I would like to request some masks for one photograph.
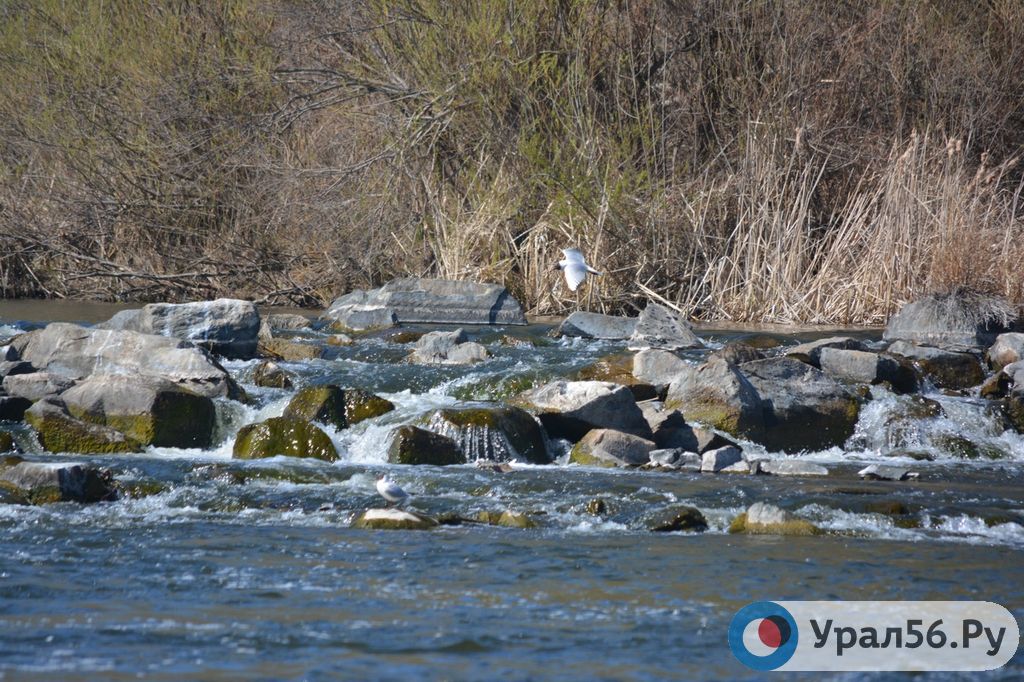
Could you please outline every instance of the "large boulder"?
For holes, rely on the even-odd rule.
[[[1024,333],[1006,333],[998,336],[996,340],[986,353],[986,358],[991,368],[997,371],[1006,366],[1024,359]]]
[[[84,503],[116,500],[117,493],[112,477],[109,472],[82,463],[64,462],[57,463],[24,461],[19,457],[11,457],[0,461],[0,480],[25,492],[28,499],[34,503],[69,501]]]
[[[502,285],[461,281],[415,278],[392,280],[379,289],[368,291],[357,290],[336,299],[324,314],[323,319],[352,330],[391,326],[396,323],[503,325],[526,325],[526,319],[519,304]]]
[[[655,449],[655,443],[637,436],[609,429],[595,429],[588,432],[571,450],[569,461],[576,464],[607,467],[640,466],[648,463],[651,451]]]
[[[299,418],[308,421],[315,421],[330,425],[338,429],[344,429],[366,419],[377,417],[394,409],[394,404],[387,400],[359,389],[343,389],[337,385],[306,386],[295,394],[284,410],[284,416]]]
[[[743,436],[755,439],[761,435],[765,426],[765,410],[758,392],[745,375],[722,358],[712,358],[702,365],[689,368],[677,376],[669,386],[665,404],[665,409],[678,409],[688,422],[700,422],[735,436]]]
[[[673,311],[659,304],[650,303],[639,315],[634,333],[630,338],[628,346],[631,350],[640,350],[648,348],[654,348],[672,351],[697,348],[704,348],[703,344],[695,334],[689,324]]]
[[[651,437],[650,429],[631,391],[626,387],[608,382],[588,381],[556,381],[521,394],[514,400],[517,404],[536,414],[550,436],[578,442],[588,431],[597,428],[608,428],[647,438]]]
[[[216,300],[178,304],[162,303],[148,304],[141,309],[121,311],[96,328],[112,330],[126,330],[175,338],[191,342],[212,352],[229,358],[248,359],[256,354],[260,324],[260,316],[253,302],[234,299],[218,299]]]
[[[239,395],[238,387],[225,370],[204,351],[178,339],[129,331],[90,329],[67,323],[52,323],[46,327],[16,337],[12,342],[21,358],[41,370],[78,380],[94,373],[137,375],[163,378],[186,387],[194,392],[211,397]]]
[[[887,382],[899,393],[910,393],[916,391],[918,387],[917,375],[911,368],[888,356],[866,351],[827,347],[820,349],[817,364],[823,372],[832,377],[843,381],[870,384],[876,384]]]
[[[906,359],[911,362],[938,387],[958,390],[970,388],[979,384],[984,380],[985,374],[981,363],[974,354],[916,345],[905,341],[897,341],[888,348],[889,353]]]
[[[637,318],[614,316],[581,311],[577,311],[569,315],[560,325],[557,330],[557,335],[564,336],[612,340],[622,340],[629,339],[634,333],[637,323]]]
[[[487,349],[480,344],[468,341],[466,334],[461,328],[453,331],[433,331],[422,336],[414,345],[414,349],[409,358],[412,362],[420,364],[448,364],[459,365],[470,364],[486,360],[489,356]]]
[[[432,414],[428,422],[428,428],[455,441],[468,461],[514,461],[538,464],[546,464],[552,461],[542,429],[530,414],[517,407],[477,407],[457,409],[441,409]]]
[[[842,444],[852,435],[859,415],[860,401],[856,395],[818,369],[792,358],[778,357],[745,364],[741,368],[760,397],[764,408],[764,431],[755,439],[769,449],[796,452],[803,450],[818,450]]]
[[[883,336],[886,341],[904,341],[921,344],[974,348],[989,347],[1001,333],[1020,330],[1021,323],[1018,310],[1002,298],[971,292],[957,291],[947,294],[925,296],[902,307],[887,323]]]
[[[60,397],[70,415],[78,419],[93,424],[114,428],[139,444],[183,448],[206,448],[211,445],[216,418],[216,412],[212,399],[195,393],[179,385],[160,378],[135,376],[94,374],[63,393]]]
[[[695,366],[671,352],[658,349],[644,349],[634,355],[632,370],[633,376],[638,380],[653,385],[659,392],[672,383],[678,374],[691,371]]]
[[[395,430],[388,452],[388,462],[396,464],[425,465],[445,466],[466,463],[466,458],[458,444],[452,439],[438,433],[407,424]]]
[[[139,452],[142,448],[142,444],[110,426],[90,423],[72,416],[59,398],[49,398],[35,403],[25,413],[25,420],[36,430],[41,446],[51,452],[69,452],[85,454],[103,454]]]
[[[262,422],[246,425],[239,430],[233,448],[233,459],[258,459],[282,455],[303,458],[312,458],[328,461],[338,460],[338,453],[333,443],[324,431],[306,420],[290,417],[273,417]]]

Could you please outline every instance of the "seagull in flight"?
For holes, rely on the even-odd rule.
[[[392,504],[399,505],[406,501],[410,495],[394,482],[385,474],[379,477],[376,483],[376,490],[385,500]]]
[[[559,261],[555,269],[562,270],[568,287],[574,293],[586,278],[587,272],[596,275],[601,275],[602,273],[594,269],[587,264],[582,253],[578,249],[572,248],[562,249],[564,256],[564,260]]]

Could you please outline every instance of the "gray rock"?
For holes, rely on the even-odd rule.
[[[36,368],[26,361],[13,360],[11,361],[0,361],[0,380],[8,376],[27,374],[35,372]]]
[[[986,353],[987,360],[992,369],[998,370],[1024,359],[1024,333],[1005,333],[998,336],[996,340]]]
[[[339,328],[347,332],[357,332],[391,328],[398,324],[398,318],[393,309],[371,300],[368,292],[361,290],[356,290],[335,300],[321,318],[332,323],[335,328]]]
[[[633,334],[637,325],[637,318],[613,316],[581,311],[577,311],[568,316],[557,329],[557,335],[564,336],[613,340],[622,340],[630,338]]]
[[[630,434],[610,429],[595,429],[590,431],[575,445],[570,453],[569,462],[591,466],[639,466],[647,463],[655,445],[652,441]]]
[[[737,474],[747,475],[757,473],[754,464],[743,460],[728,466],[720,470],[718,473]]]
[[[818,450],[842,444],[852,435],[859,414],[860,400],[846,388],[814,367],[789,357],[777,357],[745,364],[741,368],[762,400],[765,410],[764,432],[753,438],[770,449],[797,452],[803,450]]]
[[[679,409],[688,423],[699,422],[734,435],[750,437],[759,436],[765,428],[765,410],[757,391],[744,374],[721,358],[712,358],[699,367],[693,367],[679,374],[669,387],[665,403],[666,409]]]
[[[550,383],[521,394],[515,399],[519,405],[536,414],[550,436],[577,441],[592,429],[601,428],[613,429],[648,439],[653,435],[632,393],[627,387],[608,382],[586,381],[563,381]]]
[[[810,462],[801,460],[783,459],[777,460],[759,460],[759,469],[760,473],[782,476],[826,476],[829,472],[826,467]]]
[[[290,374],[280,367],[277,363],[267,360],[262,360],[252,370],[252,381],[255,386],[285,389],[292,388],[292,383]]]
[[[913,370],[905,366],[893,358],[873,352],[826,347],[820,349],[818,366],[828,375],[843,381],[871,384],[889,382],[898,393],[913,393],[918,387],[917,377]]]
[[[212,397],[224,396],[233,397],[239,393],[237,387],[226,371],[204,351],[178,339],[129,331],[90,329],[67,323],[52,323],[45,328],[21,335],[13,341],[22,358],[41,370],[73,379],[81,378],[94,373],[137,375],[163,378],[182,385],[197,393]]]
[[[704,515],[697,508],[686,506],[666,509],[659,513],[647,523],[649,529],[654,532],[677,532],[681,531],[702,532],[707,530],[708,524]]]
[[[957,390],[970,388],[981,383],[985,377],[984,371],[978,358],[973,354],[917,345],[903,341],[897,341],[888,347],[889,353],[909,360],[939,388],[945,388]]]
[[[15,348],[8,344],[0,346],[0,361],[7,362],[12,362],[20,360],[20,358]]]
[[[658,412],[643,411],[646,419],[653,435],[653,440],[658,448],[679,448],[690,451],[697,451],[699,443],[692,427],[687,424],[682,414],[677,410],[662,410]]]
[[[638,380],[655,386],[659,391],[670,385],[679,373],[692,371],[695,366],[671,352],[657,349],[645,349],[640,351],[634,356],[632,374]]]
[[[727,468],[744,461],[742,451],[738,448],[734,446],[727,446],[706,452],[702,455],[701,472],[708,473],[717,473]]]
[[[410,361],[420,364],[470,364],[485,360],[490,356],[485,347],[475,342],[469,342],[463,330],[459,329],[450,332],[438,331],[431,332],[421,337],[414,345],[414,349],[410,356]]]
[[[634,332],[629,341],[628,347],[632,350],[639,350],[653,348],[672,351],[705,347],[687,322],[679,317],[676,313],[661,305],[654,303],[650,303],[639,315]]]
[[[667,449],[658,449],[652,450],[649,454],[649,460],[651,464],[662,467],[682,469],[690,469],[699,470],[702,463],[702,458],[698,453],[685,450],[681,448],[669,448]]]
[[[297,331],[310,329],[312,326],[312,321],[303,315],[286,313],[276,313],[265,316],[265,321],[272,330]]]
[[[336,299],[322,318],[355,329],[345,321],[351,319],[354,312],[383,311],[374,313],[382,322],[391,319],[398,323],[521,325],[527,322],[519,304],[502,285],[434,279],[406,278],[391,281],[379,289],[368,291],[356,291]]]
[[[919,474],[902,467],[873,464],[859,471],[858,475],[862,478],[870,480],[882,480],[901,481],[919,478]]]
[[[962,291],[947,294],[927,296],[906,305],[889,320],[882,338],[888,341],[906,341],[914,343],[951,347],[980,348],[990,346],[1002,332],[1020,331],[1019,311],[1005,300],[998,297]]]
[[[91,503],[116,499],[117,495],[113,480],[109,473],[92,466],[81,463],[67,462],[54,463],[42,462],[20,461],[12,466],[0,468],[0,479],[23,490],[40,501],[72,501],[84,503]]]
[[[693,432],[697,442],[696,452],[702,454],[705,452],[729,445],[738,446],[735,442],[727,438],[712,430],[698,427],[693,427]]]
[[[785,355],[804,361],[816,367],[820,367],[820,354],[825,349],[836,349],[858,351],[863,351],[867,349],[862,342],[850,337],[843,337],[839,336],[821,339],[797,345],[785,350]]]
[[[821,534],[822,531],[809,521],[800,518],[790,512],[773,505],[761,502],[752,505],[732,522],[729,529],[729,533],[763,534],[789,536],[811,536]]]
[[[234,299],[217,299],[217,300],[178,304],[160,303],[146,305],[142,309],[121,311],[104,323],[96,325],[97,329],[124,330],[169,337],[191,342],[212,352],[229,358],[248,359],[254,357],[257,348],[260,325],[259,313],[252,302]]]
[[[730,342],[722,348],[711,353],[709,357],[719,358],[733,365],[739,365],[744,363],[767,358],[767,354],[760,349],[753,347],[741,342]]]
[[[30,374],[9,375],[3,379],[3,388],[9,395],[24,398],[32,402],[58,395],[69,388],[74,384],[74,380],[62,375],[44,371]]]

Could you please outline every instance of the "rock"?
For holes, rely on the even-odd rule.
[[[130,331],[90,329],[67,323],[53,323],[44,328],[23,334],[12,341],[22,358],[41,370],[73,379],[81,378],[94,373],[137,375],[163,378],[182,385],[197,393],[211,397],[225,396],[234,397],[240,395],[237,386],[225,370],[203,351],[182,340]]]
[[[82,421],[115,429],[139,444],[181,448],[206,448],[211,445],[216,418],[215,408],[212,399],[192,392],[167,380],[152,377],[94,374],[63,393],[60,398],[69,414]]]
[[[569,458],[570,462],[583,465],[611,467],[616,466],[639,466],[648,463],[650,452],[656,447],[653,442],[634,435],[609,429],[595,429],[590,431],[572,448]]]
[[[829,470],[825,467],[814,463],[801,460],[785,459],[779,459],[775,460],[759,460],[759,472],[761,473],[782,476],[825,476],[829,474]]]
[[[0,464],[0,480],[26,491],[29,500],[37,504],[49,502],[70,501],[85,503],[93,503],[103,501],[111,501],[118,498],[112,475],[107,471],[81,463],[63,462],[59,463],[23,461],[18,458],[10,458],[19,461]]]
[[[819,349],[818,365],[825,374],[843,381],[873,384],[888,382],[897,393],[912,393],[918,389],[917,377],[914,371],[891,357],[867,351],[853,350],[826,347]]]
[[[654,532],[679,532],[683,531],[694,532],[705,532],[708,528],[708,524],[704,514],[694,507],[686,506],[667,509],[648,522],[648,529]]]
[[[640,350],[648,348],[656,348],[670,351],[697,348],[704,348],[703,344],[695,334],[689,324],[675,313],[664,306],[650,302],[639,315],[633,335],[630,337],[628,347],[632,350]]]
[[[997,371],[986,379],[979,388],[979,394],[981,397],[993,400],[1003,398],[1007,395],[1013,383],[1012,378],[1003,371]]]
[[[613,316],[581,311],[577,311],[568,316],[559,326],[556,333],[560,336],[564,336],[612,340],[622,340],[629,339],[633,334],[637,325],[637,318]]]
[[[901,481],[918,478],[919,474],[902,467],[873,464],[859,471],[858,474],[861,478],[869,480],[880,480]]]
[[[33,402],[58,395],[69,388],[75,383],[73,379],[54,373],[43,371],[30,374],[9,375],[3,379],[3,388],[9,395],[26,399]]]
[[[284,370],[276,363],[268,360],[262,360],[252,369],[252,382],[257,386],[270,388],[289,389],[293,386],[289,373]]]
[[[763,502],[759,502],[750,506],[747,511],[734,519],[729,528],[729,533],[762,534],[793,536],[819,535],[822,531],[809,521],[801,519],[790,512]]]
[[[32,504],[28,492],[10,483],[0,480],[0,505],[13,505],[26,506]]]
[[[290,401],[284,411],[284,416],[328,424],[339,430],[347,428],[361,421],[377,417],[394,409],[394,404],[387,400],[359,389],[343,389],[336,385],[310,386],[300,389]]]
[[[694,427],[692,430],[697,442],[695,452],[702,454],[708,451],[723,447],[729,445],[739,447],[735,442],[711,430],[698,427]]]
[[[233,459],[258,459],[282,455],[286,456],[334,461],[338,459],[338,453],[333,443],[324,431],[306,420],[283,416],[268,419],[262,422],[247,425],[242,427],[237,434],[233,449]]]
[[[607,382],[585,381],[556,381],[518,395],[515,401],[521,406],[537,415],[550,437],[579,441],[590,429],[603,428],[626,432],[643,438],[652,437],[650,429],[633,395],[628,388]]]
[[[653,399],[657,397],[657,391],[655,387],[639,380],[632,374],[633,360],[633,355],[629,353],[606,356],[580,369],[571,376],[572,380],[587,381],[605,381],[628,386],[637,401]]]
[[[686,422],[682,414],[677,410],[663,410],[653,413],[644,411],[644,415],[651,429],[654,442],[658,448],[672,448],[693,451],[698,450],[698,441],[693,429]]]
[[[516,512],[509,510],[502,512],[497,521],[497,526],[525,529],[537,528],[537,523],[527,515],[520,512]]]
[[[749,362],[766,358],[767,356],[762,350],[750,346],[741,342],[730,342],[722,348],[711,353],[709,357],[719,358],[733,365],[738,365]]]
[[[327,345],[336,346],[349,346],[354,344],[354,340],[346,334],[340,333],[336,333],[328,336],[323,340]]]
[[[525,325],[526,319],[519,304],[503,286],[493,284],[433,279],[407,278],[391,281],[379,289],[368,291],[357,290],[336,299],[324,314],[323,319],[338,323],[343,327],[354,330],[392,326],[397,323],[500,325]]]
[[[440,466],[466,463],[466,457],[456,442],[450,438],[415,426],[405,425],[396,430],[388,452],[388,462],[397,464],[434,465]]]
[[[758,472],[757,462],[748,462],[744,460],[730,465],[720,470],[718,473],[733,474],[741,474],[746,475],[759,473]]]
[[[586,506],[587,513],[597,516],[603,515],[608,512],[608,507],[606,501],[600,498],[594,498],[589,500]]]
[[[418,342],[427,332],[407,330],[399,330],[388,335],[387,340],[392,343],[399,344],[408,344]]]
[[[649,455],[649,461],[653,466],[699,471],[702,464],[702,457],[698,453],[685,450],[681,448],[670,448],[666,449],[656,449],[651,451]]]
[[[379,530],[428,530],[439,525],[437,521],[427,516],[397,509],[368,509],[356,517],[351,524],[351,528]]]
[[[495,473],[510,473],[516,470],[515,468],[507,462],[501,462],[478,460],[473,465],[478,469]]]
[[[258,346],[258,354],[263,357],[288,362],[302,362],[322,358],[325,350],[320,346],[282,338],[272,338],[270,339],[260,339]]]
[[[707,473],[717,473],[727,468],[744,461],[742,452],[738,447],[732,446],[726,446],[703,453],[700,472]]]
[[[423,335],[414,345],[414,349],[409,359],[414,363],[425,364],[470,364],[485,360],[490,356],[485,347],[480,344],[468,341],[462,328],[451,332],[436,331]]]
[[[312,321],[308,318],[302,315],[285,313],[277,313],[266,315],[265,321],[272,330],[295,331],[312,329]]]
[[[16,450],[16,446],[12,434],[5,431],[0,431],[0,453],[12,452]]]
[[[467,461],[524,462],[536,464],[548,464],[553,460],[546,446],[546,441],[541,428],[529,413],[518,407],[488,407],[438,410],[429,418],[428,429],[450,438],[458,445]]]
[[[695,366],[671,352],[657,349],[645,349],[637,353],[633,358],[632,374],[637,380],[651,384],[660,391],[664,390],[680,373],[692,371]]]
[[[26,410],[32,405],[32,401],[25,398],[6,395],[0,395],[0,421],[23,421]]]
[[[990,346],[1002,332],[1019,331],[1019,312],[1005,300],[997,297],[960,290],[947,294],[927,296],[906,305],[889,320],[882,338],[887,341],[904,341],[912,343],[951,347],[978,348]]]
[[[116,429],[106,426],[88,423],[72,416],[59,398],[48,398],[35,403],[25,413],[25,419],[36,431],[42,447],[51,452],[69,452],[87,454],[104,454],[134,452],[141,451],[142,445]]]
[[[984,371],[978,359],[972,354],[916,345],[903,341],[897,341],[889,347],[888,352],[913,362],[916,367],[939,388],[958,390],[970,388],[981,383],[985,377]]]
[[[859,415],[860,401],[854,394],[816,368],[789,357],[777,357],[745,364],[741,368],[762,400],[765,412],[763,433],[750,432],[750,436],[770,449],[794,452],[805,450],[818,450],[841,445],[852,435]]]
[[[669,386],[665,403],[666,409],[679,409],[687,422],[700,422],[733,435],[752,437],[761,435],[765,426],[765,410],[758,392],[744,374],[721,358],[711,358],[702,366],[692,367],[678,375]]]
[[[2,360],[0,363],[0,381],[8,376],[30,374],[36,372],[36,368],[28,362],[17,360]]]
[[[998,336],[986,354],[987,362],[992,369],[997,371],[1006,366],[1024,359],[1024,333],[1005,333]]]
[[[253,302],[234,299],[218,299],[211,301],[193,302],[180,304],[160,303],[146,305],[142,309],[121,311],[104,323],[96,325],[97,329],[124,330],[175,338],[191,342],[212,352],[229,358],[242,359],[252,358],[256,352],[260,327],[260,316]]]
[[[858,351],[867,350],[863,343],[851,337],[844,337],[840,336],[821,339],[797,345],[785,350],[785,355],[810,364],[816,367],[820,367],[820,355],[823,349],[834,349]]]

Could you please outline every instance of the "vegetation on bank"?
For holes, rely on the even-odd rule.
[[[0,291],[3,295],[178,300],[230,295],[277,303],[321,305],[338,294],[404,274],[501,281],[534,313],[558,313],[578,305],[551,268],[562,246],[577,245],[607,273],[581,301],[593,309],[630,310],[649,298],[667,301],[696,317],[760,321],[848,323],[881,321],[906,299],[962,285],[1024,302],[1024,273],[1013,256],[1024,228],[1019,203],[1024,175],[1024,11],[1019,2],[728,0],[564,0],[543,3],[502,0],[221,0],[215,3],[112,0],[28,0],[0,4],[0,228]]]

